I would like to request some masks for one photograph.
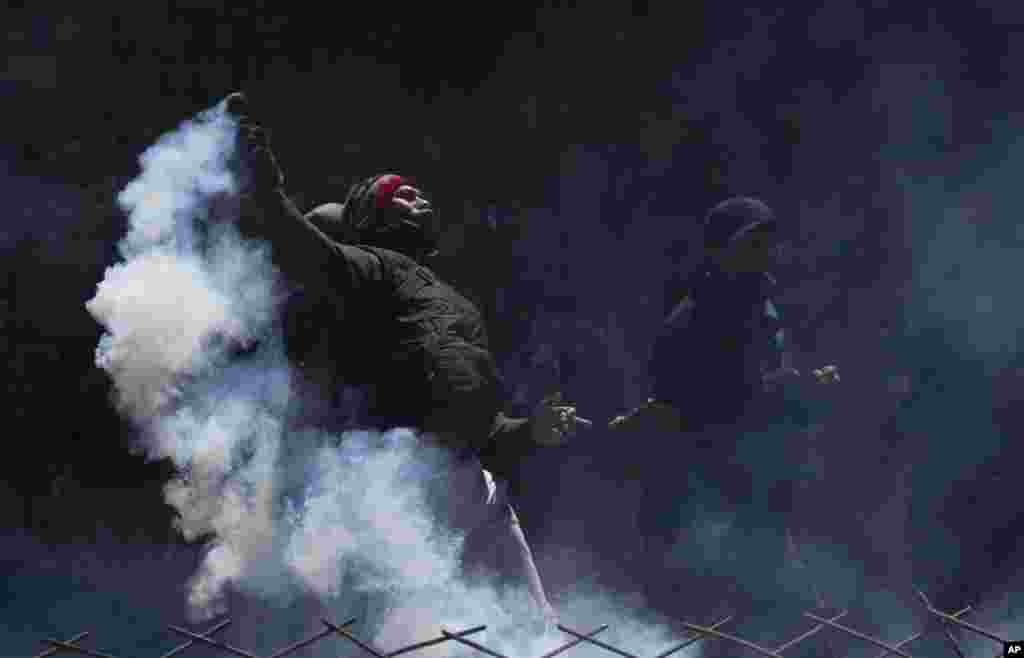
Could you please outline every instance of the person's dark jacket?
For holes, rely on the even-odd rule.
[[[342,244],[330,238],[296,207],[284,191],[279,189],[248,197],[259,207],[243,214],[242,231],[269,241],[272,260],[287,280],[327,299],[336,316],[335,328],[345,346],[337,369],[347,385],[365,385],[370,392],[369,405],[359,424],[380,428],[409,427],[429,432],[463,455],[475,453],[489,471],[506,478],[519,460],[534,451],[529,418],[507,418],[502,412],[503,388],[480,312],[475,305],[422,264],[399,252],[372,246]],[[244,220],[245,215],[258,215],[257,220]],[[258,223],[247,228],[246,221]]]
[[[686,295],[674,307],[665,320],[653,346],[650,367],[653,383],[652,398],[676,408],[682,414],[686,428],[697,429],[703,425],[735,422],[749,412],[762,393],[764,373],[778,369],[783,365],[784,333],[777,310],[771,299],[774,282],[768,274],[727,275],[712,265],[706,263],[689,280]]]

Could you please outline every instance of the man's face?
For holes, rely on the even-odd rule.
[[[441,227],[438,222],[438,218],[429,201],[420,190],[410,185],[402,185],[396,189],[393,195],[393,203],[396,209],[400,211],[405,218],[410,219],[422,226],[428,235],[439,236]]]
[[[766,272],[772,268],[777,250],[777,244],[774,233],[769,230],[755,228],[742,235],[721,251],[719,261],[728,272],[747,273]]]

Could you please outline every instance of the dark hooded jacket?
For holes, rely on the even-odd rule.
[[[712,265],[706,264],[690,277],[687,294],[669,313],[653,346],[650,369],[653,381],[652,397],[679,409],[687,420],[688,428],[697,429],[704,425],[734,422],[752,411],[752,406],[761,395],[763,373],[780,368],[785,345],[782,325],[771,295],[774,282],[770,276],[761,274],[730,278]]]
[[[784,333],[778,312],[771,298],[774,281],[767,273],[726,274],[709,259],[687,280],[685,296],[670,311],[654,344],[650,369],[653,380],[652,397],[679,409],[692,430],[707,425],[735,422],[754,410],[751,405],[761,397],[763,373],[780,368],[785,347]],[[744,233],[756,227],[774,230],[776,222],[773,211],[760,200],[735,196],[713,207],[704,218],[705,245],[712,247],[724,247]]]
[[[481,314],[474,304],[424,266],[405,254],[376,246],[339,243],[315,225],[312,216],[303,215],[282,190],[257,193],[255,211],[262,217],[251,231],[271,244],[273,262],[289,281],[326,300],[333,315],[330,338],[336,345],[331,354],[343,384],[364,387],[368,401],[354,425],[377,428],[412,427],[439,437],[460,455],[476,454],[493,474],[509,477],[519,460],[536,450],[530,439],[529,420],[508,418],[502,413],[504,391]]]

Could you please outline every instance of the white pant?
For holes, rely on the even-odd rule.
[[[455,532],[468,534],[480,532],[485,528],[493,527],[497,533],[499,526],[509,522],[514,515],[511,509],[508,491],[508,481],[497,479],[488,471],[484,469],[476,457],[459,460],[431,479],[427,487],[427,499],[431,510],[440,522]]]

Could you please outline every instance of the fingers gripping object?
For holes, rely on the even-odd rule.
[[[594,425],[594,422],[588,419],[576,415],[575,410],[575,405],[566,403],[562,401],[562,394],[557,392],[547,398],[546,399],[547,403],[556,406],[564,406],[572,408],[571,417],[574,422],[589,429]]]
[[[226,97],[223,101],[225,112],[237,118],[244,116],[246,112],[248,104],[248,100],[244,93],[240,92],[233,92]]]
[[[812,374],[819,383],[826,384],[840,382],[840,376],[837,366],[833,365],[828,365],[821,368],[812,370]]]
[[[563,422],[569,422],[580,425],[588,429],[594,425],[593,421],[587,419],[576,415],[575,410],[570,411],[563,411],[560,413],[560,417]]]
[[[569,437],[573,436],[580,425],[588,429],[593,426],[592,421],[577,417],[575,406],[563,401],[558,393],[542,399],[535,408],[533,415],[532,430],[533,441],[538,444],[546,446],[560,446],[565,444]]]
[[[260,189],[270,189],[283,187],[285,182],[284,175],[270,146],[270,137],[266,129],[255,122],[251,115],[251,109],[247,98],[243,92],[234,92],[226,97],[223,102],[224,111],[236,120],[239,130],[239,140],[243,158],[251,169],[255,185]]]
[[[564,423],[570,421],[574,425],[578,424],[588,429],[594,426],[593,421],[576,415],[575,405],[567,403],[562,400],[562,395],[559,391],[549,396],[542,402],[556,408],[561,409],[560,416]]]

